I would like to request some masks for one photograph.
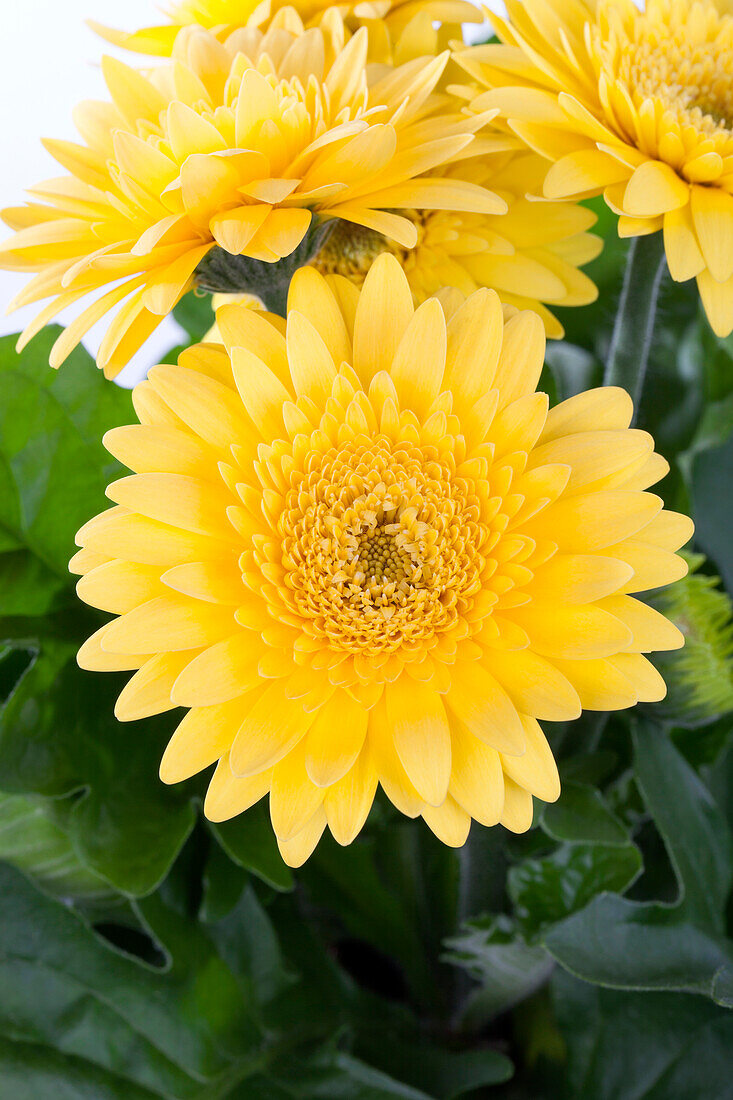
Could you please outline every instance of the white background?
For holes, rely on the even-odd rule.
[[[2,152],[0,175],[0,208],[23,204],[25,188],[64,172],[39,143],[42,137],[79,140],[70,116],[77,101],[87,98],[108,98],[98,63],[103,53],[112,53],[134,62],[136,55],[117,51],[99,38],[85,25],[86,18],[127,31],[166,21],[154,0],[37,0],[2,0],[0,18],[0,89]],[[162,353],[180,340],[181,331],[172,319],[165,320],[122,374],[123,384],[133,384]],[[19,332],[45,303],[29,306],[6,317],[4,308],[29,277],[0,270],[0,334]],[[103,320],[83,342],[94,354],[108,323]],[[0,223],[0,239],[10,234]],[[62,313],[57,320],[68,323],[69,316]]]
[[[113,53],[129,61],[138,55],[117,51],[92,33],[84,21],[89,18],[127,31],[166,21],[153,0],[40,0],[4,0],[0,5],[0,121],[2,140],[2,166],[0,170],[0,207],[23,204],[25,188],[47,178],[63,174],[63,169],[45,152],[39,140],[44,137],[80,140],[70,117],[74,106],[80,99],[108,97],[98,64],[103,53]],[[164,321],[123,373],[122,381],[131,384],[168,348],[180,341],[180,329],[171,318]],[[0,334],[19,332],[45,303],[29,306],[5,316],[6,305],[29,277],[0,270]],[[104,320],[87,337],[83,343],[94,353],[107,326]],[[0,237],[5,238],[11,232],[0,224]],[[60,314],[60,322],[68,321],[69,315]]]

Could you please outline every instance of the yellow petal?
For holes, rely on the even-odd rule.
[[[540,598],[550,599],[575,604],[589,603],[620,590],[633,576],[632,566],[617,558],[613,547],[606,550],[607,556],[595,555],[557,554],[535,572],[532,588],[533,593]]]
[[[498,823],[502,813],[504,800],[504,779],[499,753],[471,734],[458,723],[451,724],[452,743],[452,769],[449,789],[452,797],[470,816],[485,826],[492,826]]]
[[[396,352],[414,312],[412,296],[407,279],[395,258],[384,252],[373,263],[367,275],[359,298],[354,325],[354,358],[353,365],[365,389],[375,374],[380,371],[390,371]]]
[[[559,601],[534,600],[528,604],[513,610],[513,618],[529,635],[531,648],[538,653],[549,658],[588,659],[607,656],[626,649],[632,640],[629,629],[611,613],[597,604],[583,604],[567,605]]]
[[[270,792],[270,813],[273,829],[279,840],[290,841],[306,827],[323,802],[324,791],[313,783],[306,772],[304,739],[278,763],[273,768]]]
[[[184,367],[178,366],[158,365],[150,370],[148,378],[157,393],[180,419],[184,421],[195,433],[212,446],[228,453],[230,445],[236,442],[243,443],[253,439],[253,430],[244,417],[240,398],[235,392],[222,384]]]
[[[373,802],[377,786],[377,773],[368,746],[365,746],[356,762],[346,775],[325,791],[324,807],[329,827],[336,841],[341,845],[348,845],[355,839],[365,822]]]
[[[112,483],[107,490],[107,497],[134,512],[153,520],[196,533],[225,539],[231,537],[232,529],[225,510],[234,502],[221,486],[186,475],[170,473],[146,473],[133,475]]]
[[[355,701],[344,691],[338,689],[318,711],[305,741],[305,767],[312,782],[321,787],[328,787],[342,778],[353,766],[363,746],[367,731],[368,711]]]
[[[230,762],[233,773],[237,776],[250,776],[273,766],[286,756],[307,733],[315,717],[315,713],[307,713],[300,702],[287,699],[284,694],[282,685],[278,680],[267,685],[248,712],[244,714],[230,753]]]
[[[422,816],[428,826],[441,842],[450,847],[459,848],[465,844],[470,830],[471,819],[468,813],[458,805],[449,795],[440,807],[427,806],[423,809]]]
[[[505,775],[520,787],[546,802],[555,802],[560,794],[560,781],[554,757],[543,732],[536,720],[525,716],[523,722],[526,738],[526,751],[520,758],[501,754],[501,760]]]
[[[679,629],[659,612],[638,600],[626,595],[608,596],[599,605],[627,626],[632,635],[632,641],[622,648],[629,652],[643,653],[661,650],[672,650],[680,648],[684,645],[684,636]]]
[[[518,713],[510,698],[494,677],[482,666],[475,663],[466,664],[458,663],[452,671],[451,689],[445,698],[448,708],[470,732],[496,750],[519,754],[524,750],[524,733]]]
[[[231,351],[233,375],[243,404],[258,431],[266,442],[282,437],[284,430],[282,411],[283,404],[292,397],[272,370],[258,357],[247,348],[237,347]]]
[[[327,824],[325,811],[321,807],[302,831],[290,840],[286,841],[278,839],[278,845],[282,858],[287,865],[293,868],[300,867],[309,858],[319,841]]]
[[[633,217],[653,217],[684,206],[690,201],[690,185],[683,181],[669,165],[655,161],[646,161],[635,170],[627,185],[623,200],[624,212]]]
[[[705,268],[705,261],[696,237],[689,205],[669,212],[665,215],[663,228],[665,251],[670,274],[677,281],[685,281],[698,275]]]
[[[501,824],[510,831],[516,833],[523,833],[531,828],[533,817],[533,804],[532,795],[526,790],[515,783],[507,774],[505,780],[505,795],[504,806],[501,819]]]
[[[311,398],[319,407],[324,405],[331,392],[332,385],[336,375],[336,367],[329,351],[321,336],[311,322],[303,315],[294,311],[288,313],[287,326],[287,351],[290,371],[296,394]]]
[[[649,524],[662,509],[662,500],[653,494],[618,490],[608,490],[562,498],[549,506],[528,525],[528,531],[534,538],[547,538],[556,542],[564,552],[581,554],[601,550],[628,537],[635,535]]]
[[[495,378],[492,384],[500,390],[500,409],[534,392],[543,367],[546,341],[544,327],[537,314],[530,311],[522,311],[510,319],[505,326],[501,352]]]
[[[332,289],[323,277],[313,267],[305,267],[296,271],[290,283],[288,294],[288,311],[295,311],[310,317],[329,352],[334,363],[350,362],[352,357],[351,341],[342,310]]]
[[[241,718],[243,705],[241,699],[236,701],[210,707],[192,709],[185,716],[177,728],[167,746],[160,765],[160,779],[167,784],[173,784],[189,778],[218,760],[228,752],[235,737]]]
[[[633,653],[625,653],[609,658],[609,662],[628,679],[632,685],[640,702],[658,702],[665,698],[667,691],[666,685],[661,675],[648,659],[641,654]]]
[[[420,796],[431,805],[440,806],[447,794],[451,768],[451,741],[448,723],[441,697],[428,685],[403,676],[387,685],[385,690],[387,714],[397,753],[408,777]]]
[[[110,627],[114,624],[107,623],[92,635],[81,647],[77,655],[77,662],[80,668],[89,671],[123,671],[136,670],[143,666],[150,658],[152,654],[114,654],[106,652],[102,644]]]
[[[121,426],[108,431],[103,438],[104,447],[117,459],[136,473],[159,473],[180,474],[196,477],[211,476],[212,461],[211,453],[205,445],[190,433],[168,427],[134,424]]]
[[[190,661],[190,652],[157,654],[144,664],[128,682],[118,698],[114,713],[119,721],[135,721],[164,712],[174,707],[171,697],[171,688],[180,671]]]
[[[623,675],[609,659],[575,660],[564,660],[557,658],[553,661],[557,667],[572,684],[579,696],[583,709],[601,711],[619,710],[635,705],[638,698],[630,680]]]
[[[447,327],[447,348],[444,386],[452,391],[454,399],[454,411],[461,417],[468,416],[475,405],[493,385],[504,336],[504,326],[501,302],[495,292],[485,289],[480,289],[470,296],[451,318]]]
[[[230,768],[228,752],[220,760],[210,782],[204,804],[204,812],[207,819],[216,822],[227,820],[245,811],[257,802],[269,791],[272,774],[271,769],[247,778],[235,777]]]
[[[110,653],[138,653],[141,647],[153,652],[168,651],[172,652],[210,645],[230,633],[235,624],[231,609],[174,595],[155,598],[133,609],[112,622],[104,638],[104,648]]]
[[[444,314],[439,302],[434,299],[427,299],[415,312],[407,327],[396,351],[391,370],[391,375],[402,407],[412,409],[420,419],[425,417],[440,390],[446,363],[446,326]]]
[[[633,405],[631,399],[626,391],[617,387],[600,387],[579,394],[562,402],[549,411],[543,432],[538,443],[543,444],[570,434],[591,431],[618,430],[628,428],[633,414]]]
[[[569,721],[581,716],[581,704],[576,690],[554,663],[528,650],[509,652],[496,649],[484,658],[486,664],[507,692],[519,711],[545,721]]]
[[[718,283],[726,283],[733,275],[733,196],[719,188],[696,186],[692,187],[691,209],[696,235],[707,267],[713,279]]]
[[[171,696],[174,703],[179,706],[196,707],[208,706],[226,702],[242,695],[258,685],[261,679],[258,672],[259,661],[266,647],[261,638],[253,631],[241,631],[209,647],[188,663],[181,671],[172,687]]]
[[[160,580],[160,570],[153,566],[147,566],[118,559],[113,559],[87,572],[77,584],[77,593],[82,600],[92,606],[114,614],[123,614],[144,603],[164,593],[165,589]]]

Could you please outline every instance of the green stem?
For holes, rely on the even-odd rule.
[[[632,398],[637,416],[650,355],[661,286],[666,269],[663,236],[660,231],[653,234],[632,239],[629,246],[623,285],[618,307],[604,378],[604,384],[618,386],[627,390]]]

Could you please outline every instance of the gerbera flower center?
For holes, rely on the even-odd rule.
[[[678,1],[671,4],[664,20],[659,17],[663,6],[653,4],[635,19],[635,32],[628,40],[609,46],[609,51],[619,48],[616,70],[618,78],[627,88],[637,109],[648,99],[659,101],[664,109],[674,112],[681,126],[690,125],[701,135],[729,138],[733,135],[733,18],[720,14],[712,3],[691,3]]]
[[[359,545],[357,554],[355,579],[363,574],[363,585],[393,583],[398,585],[403,581],[408,581],[412,576],[415,563],[399,544],[396,537],[400,532],[399,524],[385,524],[363,532],[359,537]]]
[[[406,441],[395,443],[385,436],[363,437],[336,448],[311,452],[302,463],[303,475],[293,477],[284,504],[282,559],[287,571],[282,589],[306,633],[327,642],[331,648],[354,653],[387,654],[399,650],[404,658],[421,655],[436,643],[438,636],[454,629],[472,605],[487,567],[485,553],[491,538],[491,522],[481,522],[481,493],[469,478],[456,478],[450,456]]]

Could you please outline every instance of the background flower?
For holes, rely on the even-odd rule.
[[[352,31],[364,25],[370,32],[370,59],[384,61],[393,60],[393,43],[398,43],[398,51],[410,50],[410,40],[417,35],[421,40],[436,20],[446,24],[481,22],[482,16],[468,0],[359,0],[334,6],[323,0],[296,0],[286,6],[295,10],[307,26],[318,25],[329,11],[339,10]],[[179,27],[197,24],[224,38],[234,29],[246,26],[265,26],[286,3],[281,0],[182,0],[170,8],[168,23],[131,33],[116,31],[94,22],[90,25],[104,38],[116,45],[145,54],[171,56]]]
[[[416,242],[415,224],[390,210],[398,207],[468,209],[492,213],[504,210],[504,201],[470,182],[436,176],[435,170],[462,157],[480,123],[433,93],[447,60],[447,54],[381,71],[368,87],[366,64],[367,33],[364,29],[347,41],[340,17],[333,11],[325,28],[306,31],[292,11],[264,34],[255,28],[236,31],[223,44],[206,30],[191,26],[177,37],[173,61],[147,76],[109,58],[103,65],[112,103],[82,103],[75,118],[86,144],[50,142],[47,147],[70,174],[33,188],[33,203],[4,212],[5,220],[19,231],[0,252],[0,263],[9,268],[39,272],[15,300],[16,305],[52,298],[26,331],[20,346],[64,308],[103,288],[110,288],[68,327],[53,350],[52,364],[57,367],[94,323],[121,302],[97,357],[106,374],[115,375],[192,284],[196,268],[216,245],[226,253],[271,263],[294,252],[314,223],[337,217],[376,229],[409,248]]]
[[[448,179],[455,173],[499,195],[507,204],[507,214],[490,215],[456,211],[409,211],[419,234],[414,248],[399,247],[374,231],[340,222],[313,262],[323,274],[341,274],[361,285],[372,260],[384,250],[395,254],[408,277],[416,304],[447,286],[468,294],[483,286],[496,290],[504,302],[522,309],[532,309],[542,317],[548,337],[562,338],[564,328],[546,305],[569,307],[586,305],[597,298],[597,286],[578,269],[596,257],[602,249],[602,239],[586,231],[596,223],[595,213],[578,204],[567,202],[536,202],[527,197],[540,192],[547,167],[544,159],[525,150],[515,151],[516,139],[483,134],[484,154],[445,172]]]
[[[670,273],[679,282],[695,277],[708,318],[716,334],[727,335],[733,328],[733,19],[709,0],[649,0],[642,12],[630,0],[572,1],[508,0],[509,19],[493,18],[504,45],[485,45],[465,52],[460,59],[472,76],[492,90],[477,95],[475,108],[499,107],[511,130],[552,163],[544,184],[544,195],[553,198],[580,198],[603,193],[609,206],[619,215],[619,234],[628,237],[662,230]]]
[[[462,845],[472,818],[523,832],[532,822],[532,795],[552,802],[559,794],[558,772],[537,719],[569,720],[586,708],[612,710],[663,697],[666,688],[644,653],[681,646],[682,634],[664,617],[629,594],[670,582],[688,569],[673,551],[690,537],[692,524],[645,490],[668,470],[647,433],[628,429],[631,402],[622,390],[590,390],[548,411],[547,396],[534,390],[543,364],[544,332],[532,312],[503,314],[497,295],[481,289],[461,304],[453,293],[447,311],[433,298],[415,310],[406,277],[392,255],[377,259],[360,292],[340,277],[328,283],[310,268],[295,274],[286,325],[239,304],[223,308],[217,318],[227,348],[205,344],[187,351],[176,366],[157,366],[134,393],[141,425],[112,430],[105,444],[136,473],[109,487],[115,506],[79,531],[78,592],[87,602],[118,615],[83,646],[78,661],[88,669],[139,669],[119,698],[116,714],[127,721],[178,706],[190,708],[166,750],[160,772],[166,782],[177,782],[218,761],[205,803],[208,816],[219,821],[242,812],[269,792],[271,817],[285,860],[298,865],[308,857],[327,823],[340,844],[350,844],[364,824],[378,785],[407,816],[421,816],[446,844]]]

